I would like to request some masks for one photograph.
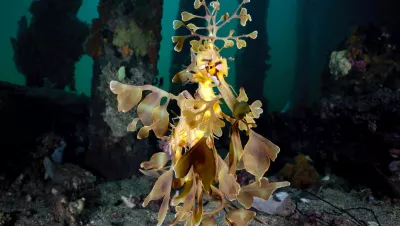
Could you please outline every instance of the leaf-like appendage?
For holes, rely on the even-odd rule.
[[[162,175],[161,174],[165,172],[165,170],[159,170],[157,169],[145,170],[140,169],[138,170],[146,176],[148,176],[154,178],[158,178]]]
[[[179,72],[173,77],[172,82],[175,83],[183,83],[188,82],[193,80],[193,74],[187,70],[185,70],[187,69],[183,70]]]
[[[151,126],[153,123],[153,117],[152,119],[153,112],[159,105],[160,107],[160,102],[162,97],[159,93],[155,92],[151,92],[153,93],[148,94],[144,99],[138,106],[137,111],[140,119],[144,126]]]
[[[239,194],[240,186],[237,182],[236,179],[236,175],[233,173],[229,173],[229,169],[225,162],[224,161],[219,155],[218,157],[218,167],[219,171],[218,176],[219,185],[219,189],[226,197],[229,201],[233,201],[237,199],[237,195]]]
[[[135,132],[137,129],[137,123],[138,123],[140,119],[139,118],[135,118],[135,120],[134,118],[130,124],[128,124],[127,129],[128,132]]]
[[[202,0],[195,0],[194,3],[194,7],[195,9],[199,9],[203,4]]]
[[[197,40],[191,40],[190,43],[191,47],[196,54],[198,52],[201,45],[201,41]]]
[[[181,13],[181,17],[182,21],[183,21],[185,22],[190,20],[196,17],[197,17],[197,16],[191,13],[185,11]]]
[[[124,84],[116,81],[111,81],[110,84],[110,90],[115,94],[117,94],[118,107],[118,111],[125,112],[129,111],[130,110],[135,106],[138,104],[142,97],[142,91],[143,91],[141,87]]]
[[[182,116],[185,117],[186,122],[188,126],[192,129],[196,128],[198,126],[200,117],[199,115],[191,110],[183,110],[182,112]]]
[[[168,155],[164,152],[160,152],[153,154],[149,161],[148,161],[141,163],[140,167],[145,169],[146,170],[153,169],[157,169],[161,170],[166,165],[169,160],[169,159]]]
[[[187,180],[183,186],[179,193],[176,194],[171,200],[171,206],[176,206],[180,204],[181,203],[183,203],[190,191],[193,185],[193,179],[189,180]]]
[[[176,52],[180,52],[182,50],[184,42],[187,37],[185,36],[173,36],[172,38],[172,42],[177,44],[175,45],[174,49]]]
[[[224,120],[221,120],[222,116],[220,114],[221,110],[218,102],[214,102],[213,104],[208,103],[203,100],[197,99],[193,99],[191,100],[187,100],[185,103],[186,110],[182,110],[182,115],[185,119],[187,124],[189,125],[191,129],[197,129],[204,132],[204,136],[207,137],[214,135],[218,137],[222,137],[222,130],[221,128],[225,126]],[[212,106],[212,109],[207,110],[209,106]]]
[[[220,3],[217,1],[213,1],[210,3],[210,7],[211,5],[214,9],[215,10],[219,10],[220,8]]]
[[[256,39],[258,35],[258,31],[254,31],[251,33],[247,35],[252,39]]]
[[[241,39],[236,39],[236,45],[238,49],[240,49],[247,46],[247,44],[245,40]]]
[[[199,225],[202,219],[203,213],[203,188],[202,183],[199,179],[197,186],[196,197],[196,202],[194,210],[192,214],[192,221],[193,225]]]
[[[188,24],[185,26],[192,31],[195,32],[197,31],[198,27],[192,23]]]
[[[242,102],[239,102],[235,105],[232,113],[234,118],[237,119],[242,120],[246,115],[247,114],[251,111],[249,104],[246,102],[240,101]]]
[[[157,138],[162,138],[168,130],[169,122],[169,114],[167,111],[167,106],[165,105],[161,106],[159,106],[154,109],[152,117],[153,122],[152,129],[155,134]]]
[[[251,21],[251,16],[247,13],[247,9],[246,8],[242,8],[239,15],[240,20],[240,24],[243,26],[246,26],[247,21]]]
[[[151,126],[144,126],[140,128],[137,134],[137,139],[143,139],[148,137],[149,135],[150,129],[151,131]]]
[[[229,12],[228,14],[227,12],[221,16],[220,21],[224,21],[228,20],[229,16]]]
[[[184,217],[185,219],[187,215],[191,216],[190,212],[191,212],[196,200],[197,185],[197,181],[194,179],[191,187],[190,190],[186,196],[185,200],[184,200],[183,204],[179,210],[180,211],[176,213],[176,217],[174,221],[173,221],[171,225],[177,225],[175,224],[179,221],[183,221]],[[188,221],[189,221],[193,218],[191,217],[190,217],[185,220]],[[185,224],[188,225],[194,225],[192,224]]]
[[[150,193],[145,199],[142,205],[144,207],[146,207],[150,201],[154,200],[158,200],[164,197],[163,201],[160,208],[158,215],[158,222],[157,226],[161,226],[163,222],[165,219],[169,206],[170,195],[172,182],[173,178],[173,170],[171,167],[171,169],[165,172],[159,177]]]
[[[244,116],[245,122],[243,120],[239,121],[239,129],[243,131],[247,131],[252,128],[256,127],[256,122],[255,124],[254,116],[253,118],[250,114],[246,114],[245,118]]]
[[[225,219],[227,223],[231,225],[242,226],[247,226],[249,222],[253,220],[256,216],[256,213],[252,211],[244,209],[233,209],[228,212]]]
[[[242,86],[239,90],[239,94],[237,98],[238,101],[241,102],[248,102],[248,97],[246,93],[244,88]]]
[[[244,148],[243,155],[242,157],[245,169],[250,173],[255,176],[255,180],[258,181],[262,178],[269,168],[271,159],[274,162],[280,150],[278,146],[277,146],[267,139],[250,129],[249,134],[249,139],[247,143]]]
[[[243,153],[243,148],[238,128],[232,126],[231,139],[229,148],[229,152],[227,156],[228,159],[229,173],[233,174],[234,173],[238,170],[238,165]]]
[[[185,177],[188,173],[191,167],[193,167],[193,171],[198,174],[204,186],[204,189],[208,192],[210,192],[210,187],[215,181],[217,174],[217,163],[216,154],[215,150],[208,147],[206,143],[206,138],[202,138],[202,139],[198,141],[196,145],[195,145],[180,158],[177,162],[174,168],[175,170],[175,175],[177,178],[181,178]]]
[[[263,112],[263,109],[261,108],[262,106],[262,102],[258,100],[257,100],[253,102],[250,106],[252,116],[257,119],[257,117],[258,119]]]
[[[234,42],[231,40],[226,39],[225,41],[224,39],[224,46],[222,47],[226,48],[229,48],[234,46]]]
[[[176,30],[185,25],[182,21],[178,20],[174,20],[173,23],[173,29]]]
[[[279,188],[285,187],[290,185],[290,183],[285,181],[286,182],[274,182],[270,183],[267,178],[263,177],[259,182],[257,181],[244,187],[242,187],[240,191],[237,199],[245,208],[249,209],[252,205],[255,197],[262,198],[260,199],[268,200],[275,190]]]

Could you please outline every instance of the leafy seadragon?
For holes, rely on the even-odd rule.
[[[280,148],[251,129],[256,126],[255,120],[263,113],[259,99],[250,105],[245,90],[241,88],[238,96],[225,80],[228,73],[227,59],[220,55],[220,50],[235,46],[239,49],[246,46],[245,38],[257,38],[257,30],[249,34],[235,36],[232,29],[227,37],[216,36],[219,29],[234,19],[239,19],[242,26],[246,26],[247,21],[251,21],[251,17],[243,6],[251,0],[244,0],[232,15],[226,13],[217,21],[217,13],[221,7],[219,1],[212,1],[208,7],[205,0],[194,0],[194,9],[205,8],[205,16],[200,16],[185,12],[181,13],[182,21],[176,20],[172,23],[175,30],[183,26],[191,33],[185,36],[173,36],[172,41],[177,44],[174,49],[180,53],[186,39],[197,38],[190,41],[191,47],[191,63],[186,69],[174,75],[173,82],[190,82],[198,84],[198,88],[193,97],[188,91],[183,91],[177,96],[150,85],[137,86],[124,84],[114,81],[110,81],[110,90],[117,95],[118,111],[127,112],[139,103],[137,110],[138,116],[127,127],[128,131],[136,131],[141,123],[137,135],[138,139],[147,138],[151,129],[158,138],[166,140],[168,152],[156,152],[150,160],[141,164],[141,172],[146,175],[158,178],[152,190],[143,203],[144,208],[152,200],[163,199],[158,215],[158,225],[163,224],[170,205],[176,208],[175,220],[170,225],[175,225],[179,222],[185,222],[185,225],[216,225],[214,215],[224,209],[228,211],[225,220],[228,225],[244,226],[256,218],[256,213],[250,210],[254,197],[268,199],[275,189],[289,185],[289,182],[278,182],[270,183],[264,175],[270,167],[270,162],[276,160]],[[218,154],[213,140],[221,135],[226,122],[230,124],[230,143],[229,152],[224,159]],[[171,100],[176,101],[181,111],[178,122],[174,124],[170,123],[167,107]],[[236,171],[244,169],[254,176],[255,182],[242,187],[237,182]],[[221,203],[214,210],[207,212],[203,210],[203,200],[207,197],[213,197]],[[207,27],[198,27],[191,23],[183,23],[194,18],[201,18],[207,21]],[[231,110],[232,115],[225,114],[221,109],[222,99]],[[249,138],[244,148],[240,136],[240,131],[245,131]],[[201,29],[208,30],[208,37],[195,32]],[[223,47],[217,48],[215,41],[223,41]],[[172,188],[181,190],[171,198]],[[142,99],[142,94],[145,90],[151,92]],[[238,201],[242,207],[233,204],[234,199]],[[218,95],[213,89],[218,89]],[[165,136],[170,129],[170,135]]]

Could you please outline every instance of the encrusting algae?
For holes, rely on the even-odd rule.
[[[271,183],[264,176],[270,165],[270,161],[275,161],[280,148],[251,129],[256,126],[255,120],[263,113],[259,99],[250,105],[245,90],[241,88],[238,96],[224,78],[228,75],[227,59],[220,56],[220,51],[225,48],[233,47],[235,43],[238,49],[246,46],[245,38],[257,38],[257,31],[243,35],[233,36],[233,30],[225,37],[217,36],[218,30],[233,19],[239,19],[242,26],[252,19],[243,6],[251,0],[243,0],[233,15],[225,14],[217,21],[217,13],[220,8],[220,1],[212,1],[209,7],[204,0],[194,0],[194,9],[204,8],[206,15],[200,16],[185,12],[181,13],[182,21],[177,20],[173,22],[174,30],[183,27],[190,31],[189,35],[172,37],[177,52],[181,51],[185,40],[189,38],[198,38],[191,41],[191,64],[184,70],[174,76],[173,82],[189,82],[198,84],[198,88],[193,97],[188,91],[183,91],[177,96],[150,85],[137,86],[124,84],[116,81],[110,81],[110,90],[117,95],[118,111],[127,112],[139,103],[137,110],[138,116],[128,126],[128,131],[137,131],[138,123],[142,125],[137,134],[138,139],[147,138],[151,129],[157,137],[168,142],[167,152],[159,152],[153,155],[150,160],[141,164],[141,172],[146,175],[158,178],[152,190],[143,203],[144,208],[152,200],[163,199],[158,215],[158,225],[163,224],[170,205],[176,208],[175,220],[170,225],[175,225],[179,222],[185,222],[185,225],[217,225],[213,216],[222,210],[228,211],[225,218],[227,225],[243,226],[255,219],[256,213],[250,210],[254,197],[268,199],[277,188],[288,186],[290,182],[277,182]],[[229,152],[224,159],[218,154],[213,139],[222,136],[222,129],[227,121],[230,125],[230,143]],[[246,170],[254,176],[255,182],[241,188],[237,182],[236,170]],[[181,111],[177,124],[171,124],[167,107],[171,100],[176,101]],[[203,211],[203,195],[216,198],[221,204],[210,212]],[[197,27],[191,23],[183,23],[194,18],[206,19],[207,27]],[[243,149],[239,131],[245,131],[249,138]],[[221,111],[222,98],[232,112],[231,116]],[[209,36],[204,36],[195,32],[201,29],[208,30]],[[224,45],[221,49],[216,46],[215,41],[223,41]],[[171,189],[180,189],[171,199]],[[145,90],[150,92],[142,101],[142,94]],[[231,202],[238,201],[244,208],[238,207]],[[216,87],[218,94],[213,91]]]

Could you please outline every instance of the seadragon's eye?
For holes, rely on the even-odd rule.
[[[208,66],[207,71],[210,75],[215,75],[216,74],[216,70],[213,64],[212,64]]]
[[[208,67],[208,72],[213,75],[215,75],[220,72],[222,71],[219,69],[223,68],[220,66],[222,66],[222,62],[221,61],[217,61],[217,62],[211,64],[211,62],[209,68]]]

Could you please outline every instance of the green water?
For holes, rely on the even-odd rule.
[[[296,30],[295,26],[296,10],[296,0],[271,0],[269,9],[259,9],[262,10],[268,10],[268,21],[267,28],[258,28],[268,30],[271,59],[267,62],[272,65],[265,82],[265,90],[263,94],[269,101],[270,110],[280,110],[291,97],[294,82],[296,55]],[[0,57],[0,66],[2,70],[0,80],[22,85],[26,84],[24,76],[18,73],[13,62],[13,52],[9,38],[15,37],[17,30],[17,23],[21,16],[25,15],[29,16],[28,10],[31,0],[21,0],[17,1],[2,1],[0,4],[0,22],[1,26],[0,45],[1,52]],[[161,43],[160,58],[158,64],[160,76],[168,77],[171,53],[173,46],[171,42],[171,37],[174,33],[172,26],[172,22],[176,17],[178,10],[178,4],[171,4],[175,1],[164,1],[164,10],[162,24],[162,33],[163,39]],[[82,93],[89,96],[91,92],[92,60],[89,56],[85,55],[76,65],[76,88],[78,93]],[[85,22],[90,23],[92,19],[98,17],[97,8],[98,0],[83,1],[84,2],[77,16]],[[230,68],[230,74],[227,80],[235,87],[235,76],[243,76],[243,79],[253,79],[247,75],[235,75],[235,65],[232,61],[229,66]],[[236,8],[236,4],[232,4],[233,0],[221,0],[222,12],[226,11],[231,12]],[[234,48],[223,51],[223,55],[227,57],[234,57],[236,49]],[[226,32],[237,27],[237,21],[221,30],[222,33]],[[172,84],[168,81],[164,81],[164,89],[168,90]],[[251,3],[256,5],[256,1]],[[258,57],[255,52],[254,57]]]

